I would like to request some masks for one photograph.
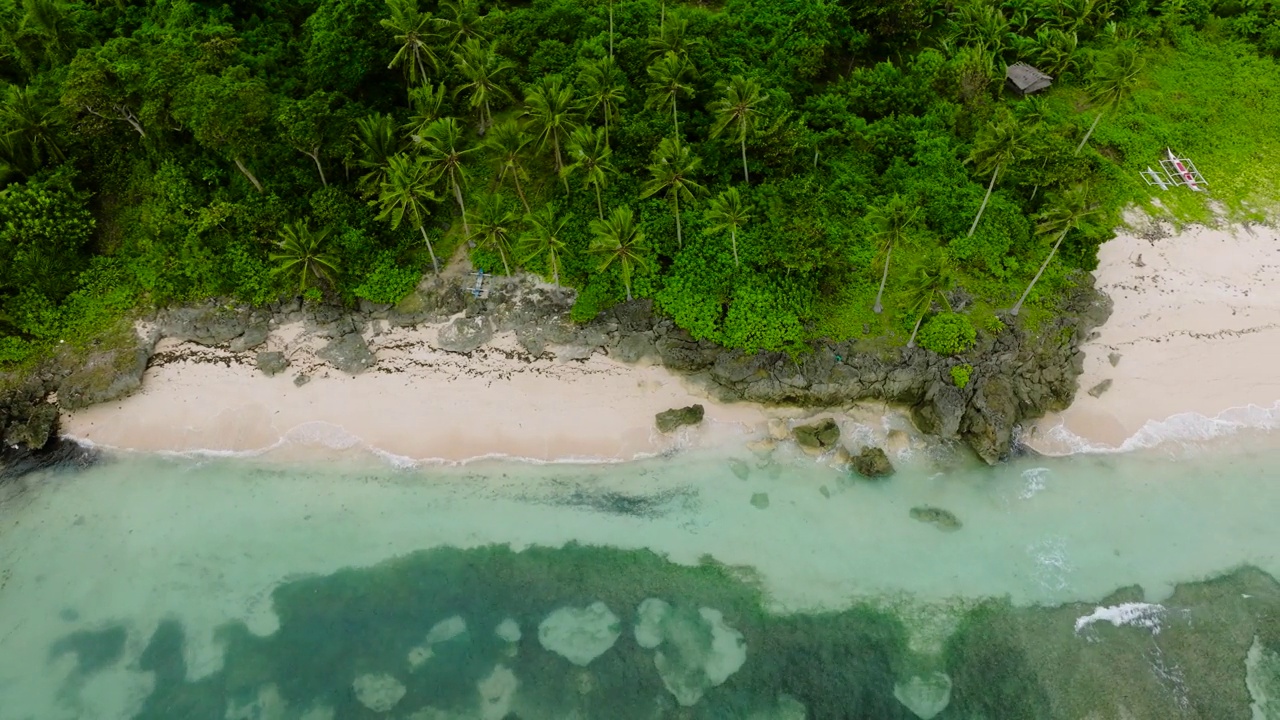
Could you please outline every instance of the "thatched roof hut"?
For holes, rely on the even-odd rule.
[[[1029,65],[1020,62],[1009,66],[1006,71],[1006,83],[1010,89],[1023,96],[1040,91],[1049,87],[1054,78]]]

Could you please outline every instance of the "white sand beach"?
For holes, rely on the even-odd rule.
[[[1137,449],[1168,440],[1200,440],[1242,428],[1268,428],[1280,425],[1280,373],[1276,370],[1280,347],[1280,230],[1265,225],[1192,226],[1175,233],[1168,225],[1132,217],[1133,226],[1100,248],[1096,285],[1114,300],[1114,313],[1085,346],[1085,366],[1076,400],[1065,412],[1044,418],[1025,438],[1031,447],[1051,455],[1087,449]]]
[[[439,326],[386,329],[367,338],[378,362],[357,377],[342,373],[316,359],[313,351],[325,341],[308,337],[299,324],[280,327],[271,333],[265,349],[283,351],[291,360],[289,371],[270,378],[255,368],[254,355],[163,339],[136,395],[64,416],[63,434],[117,450],[251,452],[300,448],[311,454],[317,447],[371,449],[405,459],[459,461],[497,455],[543,461],[629,459],[693,443],[713,443],[722,434],[762,430],[767,419],[760,407],[713,403],[686,382],[659,366],[626,365],[597,353],[584,360],[529,359],[510,336],[500,336],[468,355],[444,351],[432,345]],[[654,413],[696,403],[706,407],[706,419],[695,437],[686,431],[663,435],[655,429]],[[312,378],[304,385],[294,385],[298,373]]]

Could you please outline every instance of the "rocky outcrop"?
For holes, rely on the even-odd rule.
[[[360,334],[352,332],[333,339],[316,353],[317,357],[332,365],[342,372],[354,375],[364,371],[374,364],[375,359],[366,342]]]
[[[798,426],[792,429],[797,444],[806,449],[823,451],[833,448],[839,440],[840,434],[840,429],[837,423],[832,419],[826,419],[813,424]]]
[[[289,361],[282,352],[274,351],[270,352],[261,352],[256,355],[256,365],[259,370],[270,377],[285,371],[289,365]]]
[[[657,429],[663,433],[669,433],[680,427],[690,425],[696,425],[702,422],[704,415],[704,408],[700,403],[682,408],[675,408],[657,413],[655,419]]]
[[[850,462],[853,469],[862,476],[870,478],[877,478],[886,477],[894,473],[894,469],[884,450],[878,447],[866,446],[861,450],[859,454],[851,457]]]

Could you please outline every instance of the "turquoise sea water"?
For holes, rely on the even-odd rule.
[[[896,476],[872,483],[782,448],[767,457],[731,447],[612,465],[481,462],[455,467],[395,468],[378,459],[337,454],[301,463],[273,459],[113,456],[86,471],[34,474],[0,488],[0,720],[103,718],[519,720],[893,718],[1280,719],[1280,450],[1264,435],[1209,447],[1017,460],[998,468],[979,467],[945,447],[902,460]]]

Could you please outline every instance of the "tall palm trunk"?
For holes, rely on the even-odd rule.
[[[982,203],[976,217],[972,224],[967,236],[971,237],[974,233],[981,217],[988,203],[994,187],[1000,168],[998,165],[993,174]]]
[[[677,108],[677,103],[674,91],[673,94],[673,119],[675,131],[674,132],[674,139],[677,146],[679,145],[679,132]]]
[[[460,208],[465,236],[470,241],[471,234],[462,192],[455,176],[454,170],[450,169],[449,174],[456,201]]]
[[[736,228],[731,228],[731,240],[733,252],[735,263],[735,267],[739,267],[739,258],[736,243]]]
[[[1011,314],[1015,316],[1019,314],[1022,305],[1037,282],[1053,258],[1070,228],[1063,230],[1059,237],[1052,248],[1050,254],[1043,263],[1035,276],[1015,305],[1011,310]]]
[[[263,186],[253,173],[248,169],[240,157],[234,158],[234,162],[238,168],[260,193],[264,192]]]
[[[515,188],[518,196],[527,214],[531,212],[531,210],[524,193],[518,176],[519,174],[518,170],[513,170],[512,172]]]
[[[749,185],[749,177],[745,144],[745,132],[743,132],[741,136],[741,152],[744,175],[744,183]]]
[[[914,339],[915,339],[921,324],[925,316],[928,312],[928,308],[926,308],[919,317],[914,327],[907,346],[909,348],[915,347]]]
[[[1075,154],[1078,155],[1090,137],[1104,113],[1103,112],[1099,112],[1086,134],[1079,144],[1076,149]]]
[[[303,153],[310,157],[316,165],[318,173],[324,187],[327,187],[327,180],[323,170],[323,168],[319,158],[319,146],[316,146],[310,153]]]
[[[614,47],[613,43],[614,33],[614,22],[613,1],[610,0],[609,5],[609,45],[610,59],[613,59],[614,55]]]
[[[597,202],[599,218],[602,222],[604,220],[602,206],[601,192],[599,184],[594,184],[595,193]]]
[[[886,253],[885,266],[882,275],[882,279],[873,309],[875,313],[879,314],[883,311],[882,302],[882,295],[887,282],[887,278],[893,245],[890,244]]]
[[[432,260],[434,273],[439,275],[439,270],[438,261],[431,242],[427,234],[423,225],[419,223],[419,229],[423,237],[425,243],[428,248]]]

